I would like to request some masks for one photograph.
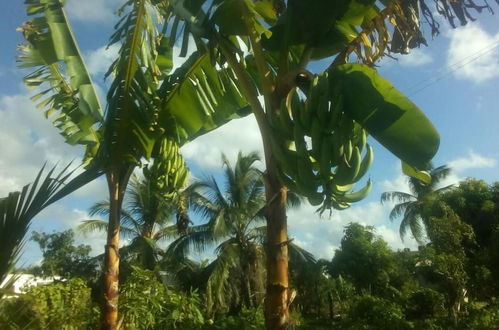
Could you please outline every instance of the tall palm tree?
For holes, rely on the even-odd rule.
[[[222,309],[238,309],[244,306],[255,306],[262,302],[264,291],[264,280],[265,276],[264,263],[265,258],[263,249],[267,228],[263,223],[265,219],[265,200],[263,174],[254,164],[260,159],[255,152],[244,155],[240,152],[233,167],[226,156],[222,154],[222,161],[224,168],[224,183],[222,187],[213,176],[193,184],[188,188],[189,199],[192,210],[208,220],[206,223],[190,227],[185,235],[178,238],[168,248],[167,259],[190,263],[185,257],[192,250],[202,251],[215,246],[216,258],[204,270],[208,280],[205,285],[208,308],[212,309],[214,305]],[[290,257],[297,262],[308,262],[314,259],[310,253],[291,243],[290,248],[291,252]],[[301,200],[298,195],[290,193],[288,204],[291,208],[300,204]]]
[[[131,179],[121,214],[120,227],[121,235],[131,240],[129,244],[120,249],[120,256],[136,263],[147,269],[154,269],[160,259],[163,252],[160,243],[176,235],[178,230],[177,225],[172,223],[178,208],[172,199],[165,198],[158,186],[158,176],[150,175],[151,171],[145,171],[146,175],[141,178],[135,175]],[[95,231],[107,232],[108,220],[85,220],[78,228],[85,233]],[[110,211],[110,205],[108,201],[101,201],[93,205],[90,209],[89,216],[108,216]]]
[[[436,168],[432,168],[428,171],[431,177],[431,182],[427,184],[414,177],[409,177],[409,188],[411,193],[396,191],[391,191],[382,193],[381,198],[381,204],[390,201],[397,203],[391,211],[389,217],[393,221],[402,216],[399,231],[402,240],[409,229],[419,244],[422,244],[424,233],[428,224],[428,220],[425,216],[423,210],[424,205],[432,195],[442,193],[454,185],[450,185],[437,189],[442,180],[448,176],[451,170],[445,164]]]
[[[193,184],[189,187],[192,210],[208,220],[206,223],[190,227],[185,234],[174,241],[168,248],[167,256],[180,259],[192,250],[202,251],[216,245],[216,259],[207,266],[209,274],[206,289],[209,308],[215,302],[220,306],[224,307],[245,305],[250,306],[256,303],[262,293],[263,269],[261,262],[263,258],[263,253],[261,241],[264,230],[260,225],[263,219],[262,208],[265,203],[263,189],[262,172],[254,166],[259,159],[256,153],[245,155],[239,153],[234,168],[223,154],[222,158],[225,183],[221,187],[213,176]]]

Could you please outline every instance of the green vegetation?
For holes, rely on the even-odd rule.
[[[64,11],[64,0],[25,0],[28,19],[20,29],[25,40],[18,59],[22,67],[29,70],[24,80],[28,87],[43,87],[32,98],[70,145],[84,145],[83,173],[69,181],[69,175],[37,177],[33,184],[0,200],[1,240],[0,280],[4,278],[13,266],[32,218],[47,206],[103,174],[109,186],[109,199],[94,206],[92,215],[105,214],[109,220],[89,220],[82,226],[88,230],[105,229],[107,234],[101,273],[102,285],[97,285],[73,259],[87,258],[88,249],[73,246],[70,233],[34,234],[45,255],[39,273],[87,278],[95,294],[101,297],[101,328],[197,328],[220,320],[229,327],[260,327],[263,312],[266,329],[279,330],[315,322],[349,328],[410,328],[430,320],[409,320],[407,315],[433,315],[436,327],[441,322],[459,326],[467,293],[472,291],[477,301],[487,304],[479,294],[481,282],[496,284],[495,222],[479,223],[467,213],[477,202],[463,206],[463,200],[433,189],[446,168],[425,172],[439,145],[439,134],[421,110],[372,67],[387,52],[404,53],[425,43],[420,18],[424,17],[434,35],[440,30],[432,15],[434,7],[453,27],[456,16],[463,26],[471,16],[469,10],[493,9],[487,4],[478,7],[471,1],[434,1],[430,9],[425,1],[323,0],[312,1],[253,0],[128,0],[123,3],[108,45],[119,45],[118,55],[105,75],[110,81],[103,110]],[[409,229],[422,245],[418,253],[393,253],[371,228],[348,224],[340,248],[332,261],[317,261],[288,238],[286,210],[294,194],[305,197],[322,212],[345,209],[367,196],[373,184],[369,179],[360,189],[354,186],[365,176],[373,160],[373,150],[367,143],[368,133],[403,162],[404,173],[411,175],[414,195],[386,194],[382,199],[401,199],[391,215],[402,215],[401,236]],[[189,173],[179,148],[196,137],[253,112],[263,141],[263,174],[254,168],[255,155],[239,156],[234,169],[224,160],[227,187],[223,191],[214,179],[187,187]],[[72,283],[70,279],[54,289],[61,298],[41,297],[41,301],[70,309]],[[214,262],[197,264],[187,258],[190,245],[201,250],[218,243]],[[173,72],[172,49],[177,40],[185,57],[192,39],[195,51]],[[428,311],[418,304],[438,297],[442,294],[447,317],[441,316],[434,305]],[[495,191],[480,205],[481,217],[495,210]],[[199,210],[206,223],[190,227],[188,209]],[[309,72],[310,62],[332,61],[322,72]],[[45,315],[33,319],[33,327],[47,328]],[[130,235],[132,243],[120,249],[120,235]],[[159,246],[164,238],[176,239],[166,251]],[[144,180],[131,179],[135,169],[143,168]],[[297,293],[293,287],[302,289],[296,310],[292,305]],[[28,293],[8,303],[30,298]],[[492,322],[493,316],[472,322]],[[487,299],[495,297],[495,290],[488,290]],[[423,244],[423,231],[431,243]],[[426,283],[436,293],[424,291]],[[408,299],[418,306],[406,307]]]
[[[434,191],[431,198],[422,199],[419,206],[425,221],[425,243],[416,251],[392,251],[372,227],[351,223],[346,226],[341,243],[332,260],[316,260],[307,252],[296,246],[290,249],[291,284],[297,295],[291,307],[291,324],[298,329],[494,329],[499,319],[497,308],[499,270],[492,256],[497,254],[495,239],[499,233],[499,183],[488,185],[481,180],[467,179],[452,187]],[[134,248],[134,239],[121,249],[123,257],[119,325],[123,329],[264,329],[263,296],[264,258],[262,245],[265,227],[257,225],[263,201],[262,175],[254,166],[256,154],[239,155],[234,166],[223,156],[226,185],[220,185],[214,177],[192,183],[188,188],[190,205],[203,216],[205,222],[188,228],[186,233],[178,233],[174,224],[170,226],[179,238],[159,250],[152,268],[140,260],[124,256],[146,253]],[[51,284],[27,288],[22,294],[0,301],[0,327],[8,329],[60,329],[93,329],[99,325],[98,309],[101,286],[95,276],[94,260],[88,258],[89,246],[74,246],[74,235],[72,231],[48,234],[34,232],[33,239],[38,242],[43,252],[42,266],[33,268],[31,272],[48,276],[61,275],[62,279]],[[214,261],[197,263],[189,259],[189,251],[192,247],[215,252]],[[165,219],[173,220],[173,212],[168,212]]]

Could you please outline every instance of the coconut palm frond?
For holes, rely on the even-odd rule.
[[[6,276],[13,268],[21,252],[26,234],[29,229],[32,219],[40,212],[52,203],[82,186],[83,184],[88,183],[88,179],[85,174],[77,176],[66,184],[73,172],[68,170],[71,162],[57,174],[54,174],[56,165],[45,174],[45,164],[38,173],[33,183],[26,185],[19,191],[9,193],[8,196],[0,199],[0,283],[2,283]]]
[[[90,207],[89,211],[89,215],[93,217],[93,216],[97,216],[108,217],[109,215],[109,201],[99,201],[101,202],[97,202]],[[130,214],[126,209],[122,209],[121,212],[121,224],[129,227],[132,228],[132,227],[137,228],[137,222]]]
[[[435,190],[435,188],[441,181],[447,177],[448,177],[452,170],[448,167],[445,165],[443,165],[438,167],[431,170],[430,171],[430,175],[432,179],[430,186],[431,186],[431,190]]]
[[[414,201],[418,198],[413,195],[408,193],[395,191],[389,191],[391,192],[386,192],[382,193],[381,198],[381,203],[390,202],[388,201],[395,202],[401,202]]]
[[[81,223],[77,228],[78,231],[85,235],[95,232],[101,232],[106,233],[108,226],[108,221],[91,219],[92,220],[85,220],[81,221]],[[134,228],[130,228],[122,225],[120,229],[121,234],[126,237],[134,237],[137,233]]]
[[[424,230],[420,213],[420,210],[418,210],[416,205],[413,204],[407,208],[402,221],[400,225],[400,232],[402,241],[406,235],[408,229],[410,229],[413,236],[419,244],[422,244],[423,230]]]
[[[399,217],[405,214],[406,210],[414,201],[408,201],[406,202],[400,203],[394,206],[394,208],[390,211],[389,218],[392,222]]]
[[[402,217],[399,231],[402,241],[407,234],[407,230],[410,230],[413,236],[419,244],[423,244],[423,236],[427,227],[427,220],[423,214],[423,204],[428,201],[428,197],[436,194],[440,194],[453,188],[453,184],[436,190],[435,187],[446,177],[450,174],[450,169],[445,165],[434,168],[430,163],[428,170],[432,180],[429,185],[413,177],[409,177],[409,187],[412,194],[394,191],[386,192],[381,195],[381,203],[389,201],[398,202],[390,212],[390,220],[394,220],[397,218]]]
[[[101,201],[92,205],[89,210],[89,215],[93,217],[94,216],[101,216],[105,217],[109,216],[109,201]]]
[[[456,184],[451,184],[446,186],[435,190],[434,192],[438,194],[446,192],[451,190],[455,188],[456,188]]]
[[[238,266],[239,253],[236,245],[223,242],[224,243],[220,249],[216,260],[212,262],[211,269],[207,285],[208,300],[225,309],[228,305],[227,298],[230,298],[230,294],[228,294],[231,290],[231,285],[234,285],[233,281],[228,281],[232,270]]]
[[[167,226],[159,228],[155,233],[153,237],[155,240],[159,242],[168,239],[172,239],[178,236],[178,230],[177,225],[169,225],[171,226]]]
[[[167,249],[166,254],[174,258],[181,258],[184,256],[188,255],[189,252],[193,250],[199,252],[203,252],[206,248],[212,244],[216,243],[216,239],[213,237],[211,228],[207,225],[197,225],[189,228],[188,233],[179,237],[169,245]]]
[[[287,207],[290,208],[295,208],[300,207],[304,200],[303,196],[302,196],[290,191],[288,191],[287,194]]]
[[[288,245],[289,256],[291,264],[315,264],[317,261],[313,254],[297,245],[292,242]]]

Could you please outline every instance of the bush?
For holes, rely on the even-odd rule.
[[[358,298],[354,301],[345,320],[341,322],[341,328],[346,329],[388,329],[397,330],[412,329],[411,323],[405,320],[405,317],[401,307],[393,302],[377,297],[367,295]]]
[[[25,293],[16,298],[4,299],[1,304],[0,321],[0,328],[5,329],[25,328],[30,329],[55,329],[59,330],[88,329],[94,329],[98,327],[98,310],[91,300],[91,291],[82,279],[71,279],[66,282],[62,282],[28,288]]]
[[[214,320],[210,320],[206,326],[202,329],[211,330],[230,330],[234,329],[241,330],[251,330],[264,329],[265,325],[263,309],[261,306],[257,308],[243,308],[238,315],[221,315]]]
[[[198,295],[194,292],[188,295],[183,293],[179,293],[169,289],[162,283],[158,279],[155,274],[151,271],[133,267],[133,270],[127,281],[122,287],[119,302],[119,311],[122,316],[121,321],[123,329],[200,329],[204,323],[204,318],[201,312],[201,300]]]
[[[468,308],[468,315],[461,320],[460,328],[463,329],[499,329],[499,304],[495,303],[482,307],[477,304],[472,303]]]
[[[408,299],[406,305],[406,312],[407,316],[411,319],[421,319],[434,318],[440,315],[445,315],[444,300],[444,296],[440,293],[434,290],[426,288],[423,288],[411,294]]]

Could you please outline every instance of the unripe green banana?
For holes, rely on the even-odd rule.
[[[300,96],[298,94],[298,89],[299,88],[295,87],[289,91],[287,98],[286,96],[286,106],[290,111],[291,109],[291,114],[293,117],[293,125],[296,126],[297,124],[301,124],[300,116],[301,106]],[[303,130],[303,126],[302,124],[302,128]]]
[[[333,95],[330,96],[330,103],[331,101],[329,115],[326,123],[325,124],[328,131],[334,131],[339,125],[343,112],[343,100],[341,94],[341,89],[337,86],[330,86],[330,90],[332,90]]]
[[[331,137],[332,136],[328,135],[323,138],[321,146],[320,156],[318,159],[320,170],[320,174],[323,179],[323,181],[325,181],[329,180],[330,175],[331,171],[331,163],[333,152],[333,148],[332,150],[331,145],[329,142]]]
[[[322,123],[326,124],[328,120],[329,116],[329,109],[330,105],[328,91],[328,85],[329,83],[327,79],[321,79],[318,86],[319,90],[319,98],[317,112],[317,117]]]
[[[345,193],[351,190],[354,186],[354,184],[352,183],[344,185],[340,185],[333,183],[331,186],[333,194],[334,193],[340,195]]]
[[[275,109],[271,109],[268,113],[268,117],[270,125],[273,131],[273,135],[277,135],[283,138],[290,140],[292,140],[293,136],[292,133],[292,129],[283,125],[283,123],[277,114],[277,112]]]
[[[309,112],[312,117],[316,116],[319,102],[319,90],[318,86],[320,78],[318,75],[315,75],[312,81],[308,94],[307,93],[306,108],[307,112]]]
[[[358,136],[357,140],[358,140],[356,144],[359,148],[361,152],[363,151],[367,143],[367,132],[358,124],[356,124],[356,127],[358,127],[358,133],[357,131]]]
[[[297,160],[297,153],[287,149],[282,142],[277,141],[277,139],[274,135],[271,140],[271,144],[274,158],[276,159],[279,167],[283,172],[294,177],[298,176],[297,175],[297,169],[295,165]]]
[[[352,157],[350,160],[349,167],[345,161],[339,163],[337,170],[334,176],[334,180],[335,184],[340,185],[346,185],[354,182],[354,180],[357,175],[359,171],[361,162],[361,158],[359,149],[355,146]]]
[[[349,166],[351,166],[350,162],[351,160],[354,149],[351,139],[347,139],[344,144],[344,156],[346,161]]]
[[[328,137],[328,142],[332,151],[331,154],[331,165],[334,166],[338,166],[343,160],[344,156],[344,147],[342,143],[342,138],[339,133],[340,132],[336,132],[334,133]]]
[[[361,189],[355,192],[351,193],[346,193],[340,197],[339,198],[340,201],[346,203],[352,203],[357,202],[365,198],[369,194],[372,189],[372,181],[368,180],[367,184]]]
[[[331,203],[332,207],[338,210],[342,210],[346,209],[350,207],[350,203],[345,202],[341,201],[339,201],[334,197],[331,198]]]
[[[293,121],[290,116],[290,110],[287,105],[288,104],[287,99],[289,97],[289,93],[285,100],[282,101],[280,106],[279,117],[281,123],[283,128],[286,130],[286,135],[292,136],[293,134],[293,129],[294,125]]]
[[[323,137],[324,135],[321,123],[320,122],[317,118],[313,118],[311,126],[311,135],[312,151],[312,155],[317,158],[321,158],[321,150]]]
[[[367,145],[366,153],[361,162],[360,166],[359,171],[354,179],[354,183],[360,180],[367,172],[371,165],[374,159],[374,152],[372,147],[368,144]]]

